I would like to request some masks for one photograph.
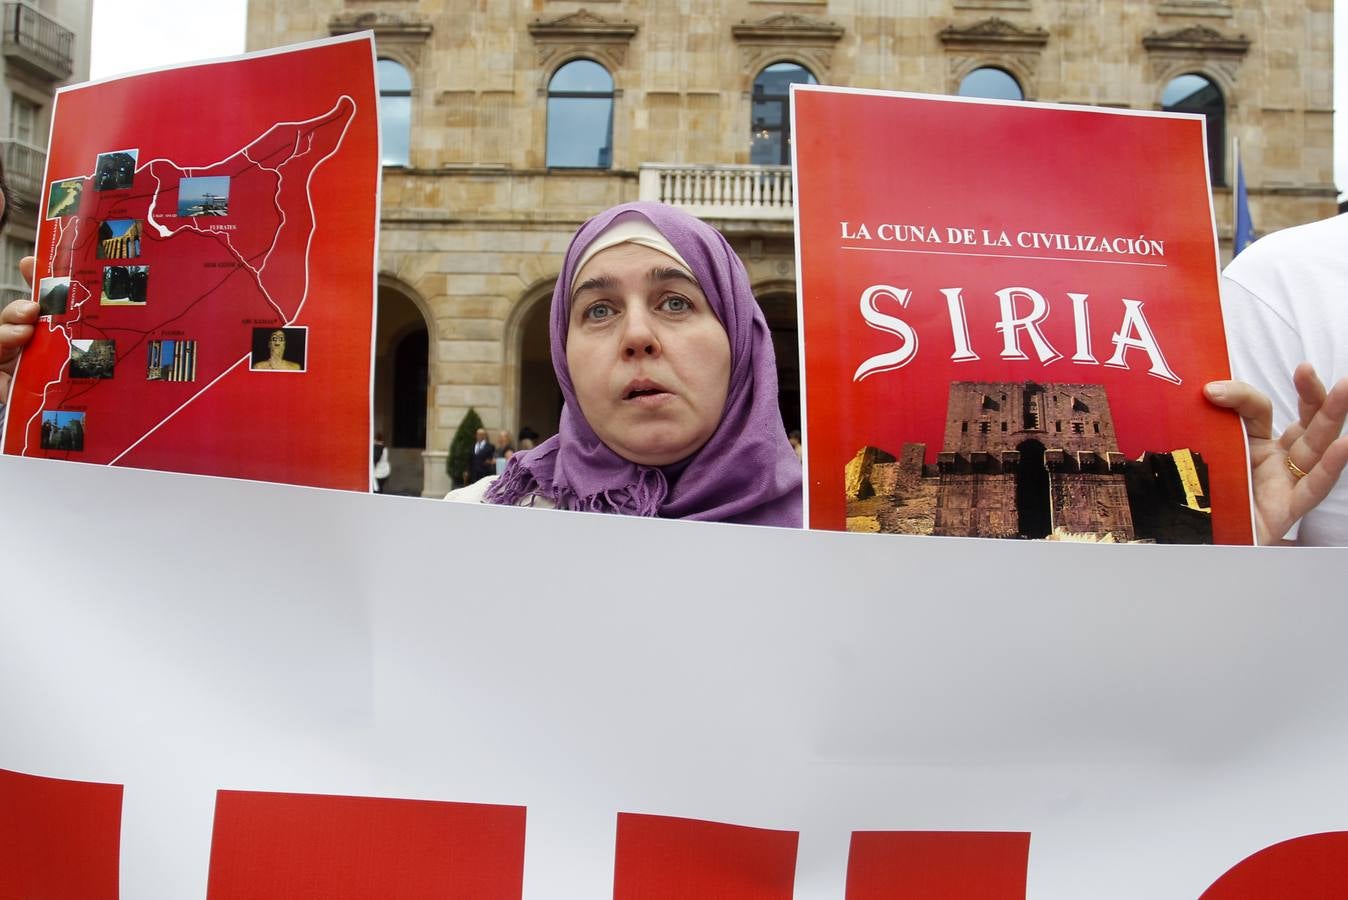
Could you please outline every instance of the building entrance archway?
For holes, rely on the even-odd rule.
[[[507,385],[505,408],[508,416],[513,410],[514,419],[503,424],[511,429],[518,442],[519,433],[527,429],[544,439],[557,432],[563,400],[552,366],[549,332],[549,320],[552,283],[538,283],[527,292],[512,314],[506,325]]]
[[[373,403],[375,432],[383,434],[389,450],[392,473],[386,485],[387,493],[421,495],[424,485],[424,461],[430,413],[429,395],[430,373],[430,331],[427,319],[410,291],[401,286],[380,281],[376,325]]]
[[[784,426],[787,432],[799,431],[801,427],[800,368],[796,295],[792,292],[776,291],[768,289],[757,297],[770,331],[776,360],[778,379],[778,401]]]
[[[1037,440],[1028,440],[1016,445],[1020,455],[1017,468],[1015,488],[1018,532],[1021,537],[1035,539],[1047,537],[1052,532],[1052,518],[1049,475],[1045,461],[1045,446]]]

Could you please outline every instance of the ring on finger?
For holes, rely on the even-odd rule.
[[[1298,481],[1305,477],[1308,473],[1297,466],[1290,456],[1285,457],[1286,466],[1295,479]]]

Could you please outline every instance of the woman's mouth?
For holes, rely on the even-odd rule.
[[[629,383],[622,396],[623,401],[630,401],[663,396],[670,394],[664,387],[654,382],[643,380],[637,380]]]

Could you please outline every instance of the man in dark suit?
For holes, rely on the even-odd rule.
[[[468,483],[473,483],[486,476],[495,474],[494,457],[496,448],[488,441],[486,428],[478,428],[475,434],[475,441],[469,464]]]

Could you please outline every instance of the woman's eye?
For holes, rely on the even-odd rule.
[[[685,312],[693,308],[691,301],[681,296],[675,295],[666,298],[662,303],[663,308],[670,312]]]
[[[585,310],[584,317],[589,320],[603,320],[613,315],[615,311],[612,307],[605,303],[596,303]]]

